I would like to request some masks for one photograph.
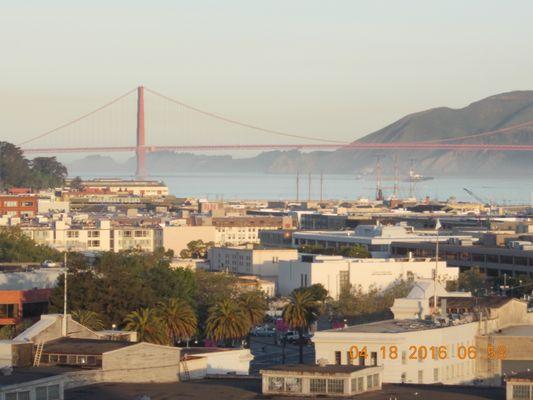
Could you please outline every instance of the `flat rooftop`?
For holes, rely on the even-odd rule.
[[[29,367],[27,368],[14,368],[11,375],[4,375],[0,374],[0,386],[5,386],[23,383],[59,375],[69,372],[75,371],[79,371],[79,369],[70,368],[66,367]]]
[[[136,384],[110,383],[98,384],[72,389],[65,391],[65,400],[131,400],[144,395],[153,400],[184,399],[199,400],[243,400],[263,398],[261,394],[261,379],[225,378],[227,379],[210,379],[196,380],[177,383],[153,384]],[[394,398],[405,400],[435,399],[442,400],[505,400],[505,388],[488,388],[469,386],[419,385],[399,385],[384,384],[382,391],[369,392],[355,397],[367,400],[384,400]],[[287,397],[269,395],[268,399],[287,399],[293,397]],[[316,399],[316,397],[296,397],[300,399]]]
[[[316,373],[323,374],[331,374],[336,373],[348,374],[369,368],[374,368],[369,366],[349,365],[342,365],[330,364],[323,366],[315,364],[287,364],[283,365],[277,365],[260,369],[263,371],[302,372]]]
[[[504,329],[500,332],[496,334],[506,336],[522,336],[533,337],[533,325],[515,325],[517,326],[512,326]]]
[[[322,332],[370,333],[398,333],[436,329],[440,328],[440,325],[435,325],[432,321],[403,319],[404,320],[388,320],[354,325],[343,328],[326,330]]]
[[[69,354],[86,355],[100,355],[104,353],[137,344],[137,342],[121,341],[110,340],[90,339],[64,338],[61,338],[45,343],[43,349],[43,353]]]

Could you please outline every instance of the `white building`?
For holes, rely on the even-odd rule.
[[[373,286],[381,290],[385,290],[399,280],[432,278],[437,264],[434,259],[377,259],[373,258],[365,259],[345,258],[341,256],[307,255],[303,254],[300,259],[279,262],[278,290],[281,295],[287,295],[297,288],[310,286],[314,284],[321,284],[325,287],[332,298],[338,299],[341,289],[347,287],[360,288],[366,292]],[[458,279],[459,268],[447,267],[445,261],[438,261],[438,279],[443,282]]]
[[[220,271],[228,271],[236,274],[251,275],[277,280],[279,267],[280,263],[289,260],[298,260],[298,253],[296,249],[258,248],[249,245],[240,247],[214,247],[208,250],[208,258],[211,270]]]
[[[159,226],[129,226],[121,225],[113,226],[109,220],[99,220],[92,224],[73,224],[67,219],[36,225],[20,225],[22,232],[33,239],[36,243],[49,246],[61,250],[69,249],[75,251],[111,251],[118,252],[122,250],[137,249],[151,252],[163,245],[162,230]]]
[[[86,180],[82,182],[83,187],[88,189],[99,190],[115,193],[126,193],[143,197],[151,197],[168,196],[168,187],[163,182],[150,180],[134,180],[112,179],[94,179],[90,180]]]
[[[440,300],[436,318],[432,319],[422,311],[418,319],[402,319],[402,314],[394,315],[396,319],[350,326],[339,329],[316,332],[313,339],[317,359],[326,358],[329,363],[363,365],[383,365],[383,382],[391,383],[452,384],[471,384],[475,381],[490,385],[499,385],[504,373],[515,366],[522,366],[533,363],[533,353],[527,350],[531,345],[533,334],[533,322],[527,312],[527,304],[519,300],[501,297],[475,298],[459,293],[443,293],[442,288],[437,287],[438,293],[444,296]],[[433,285],[424,282],[415,287],[408,298],[419,302],[421,311],[430,309],[434,292]],[[490,356],[491,352],[501,348],[505,349],[501,356]]]
[[[363,245],[373,256],[377,258],[390,256],[390,246],[392,242],[434,242],[438,239],[435,233],[415,233],[414,228],[404,224],[394,225],[379,225],[360,225],[356,227],[354,231],[305,231],[293,233],[293,245],[297,247],[304,245],[317,245],[325,247],[338,247],[354,245]],[[440,235],[439,241],[444,242],[448,241],[451,236]],[[469,236],[452,236],[461,239],[473,239]]]
[[[420,319],[427,315],[430,315],[432,302],[435,295],[439,298],[459,297],[471,297],[471,292],[448,292],[442,284],[434,282],[432,279],[420,279],[415,282],[413,287],[407,297],[395,299],[394,303],[391,309],[396,319]]]

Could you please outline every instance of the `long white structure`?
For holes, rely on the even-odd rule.
[[[383,366],[383,382],[389,383],[450,384],[472,384],[476,382],[489,385],[500,385],[504,374],[533,365],[532,341],[533,335],[533,320],[527,312],[527,303],[515,299],[499,297],[474,298],[465,293],[447,292],[438,284],[436,288],[437,294],[441,295],[438,308],[434,310],[432,300],[436,289],[431,280],[418,281],[407,299],[397,299],[392,309],[395,319],[350,326],[340,329],[315,332],[314,339],[316,359],[325,359],[331,364],[376,365]],[[418,317],[403,318],[405,309],[400,306],[405,302],[418,305],[420,309]],[[435,311],[432,318],[426,313]]]
[[[287,295],[297,288],[310,286],[314,284],[321,284],[328,290],[329,296],[335,299],[339,297],[341,290],[349,286],[366,292],[373,286],[381,290],[385,290],[399,280],[432,278],[435,270],[436,264],[435,260],[430,258],[418,259],[413,258],[401,259],[365,259],[345,258],[341,256],[303,255],[297,260],[279,261],[278,290],[281,295]],[[444,282],[448,280],[456,280],[460,269],[453,267],[447,267],[445,260],[438,262],[438,280]]]
[[[394,225],[359,225],[352,231],[308,231],[294,232],[292,236],[293,240],[293,245],[297,247],[304,245],[318,245],[324,247],[338,247],[354,245],[362,245],[371,253],[372,257],[381,258],[390,256],[390,247],[392,242],[434,242],[437,240],[437,235],[433,233],[424,233],[416,232],[413,227],[408,226],[404,224]],[[438,240],[442,242],[448,241],[452,236],[445,236],[441,235]],[[454,238],[472,240],[471,236],[459,236],[455,235]]]

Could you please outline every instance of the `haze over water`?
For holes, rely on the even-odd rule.
[[[294,174],[220,173],[178,173],[171,176],[151,176],[150,179],[161,179],[168,185],[170,193],[179,197],[208,197],[214,200],[217,196],[226,199],[256,199],[283,200],[294,199],[296,195],[296,178]],[[427,195],[432,199],[445,200],[452,196],[461,201],[475,201],[462,188],[467,188],[486,201],[492,201],[499,204],[533,204],[533,179],[515,178],[502,179],[480,178],[463,178],[437,177],[433,180],[423,181],[415,184],[415,194],[420,199]],[[373,199],[375,195],[375,181],[373,177],[366,177],[362,179],[349,175],[324,175],[323,198],[350,200],[365,198]],[[306,200],[308,196],[308,184],[307,175],[300,175],[300,200]],[[313,199],[318,200],[320,195],[319,175],[313,175],[311,189]],[[392,194],[394,181],[383,180],[383,191],[386,198]],[[408,197],[410,188],[408,182],[400,182],[400,197]]]

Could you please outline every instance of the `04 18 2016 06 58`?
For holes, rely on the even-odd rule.
[[[479,349],[475,346],[466,346],[462,345],[450,346],[427,346],[423,345],[417,346],[413,345],[408,347],[408,351],[402,354],[402,359],[405,358],[409,360],[420,360],[431,359],[438,360],[454,358],[461,360],[474,359],[482,356],[488,359],[504,359],[506,354],[506,348],[502,345],[496,346],[490,345],[485,349]],[[382,359],[389,359],[394,360],[399,357],[399,351],[398,346],[392,345],[383,345],[379,347],[379,353]],[[369,358],[369,352],[366,346],[360,346],[354,345],[350,347],[349,354],[350,359]]]

